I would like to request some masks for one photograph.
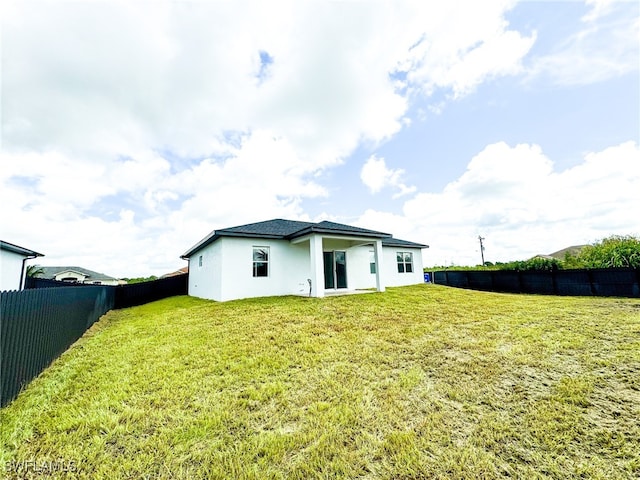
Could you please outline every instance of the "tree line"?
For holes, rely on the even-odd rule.
[[[485,262],[485,266],[465,267],[453,267],[457,269],[500,270],[516,270],[520,271],[541,270],[579,269],[598,268],[640,268],[640,237],[631,235],[613,235],[589,245],[584,246],[577,254],[566,253],[563,259],[544,257],[535,257],[525,260],[506,262]],[[451,269],[451,267],[443,267]]]

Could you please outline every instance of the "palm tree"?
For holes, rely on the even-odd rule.
[[[40,275],[44,274],[44,269],[39,265],[28,265],[26,271],[27,278],[28,277],[36,277]]]

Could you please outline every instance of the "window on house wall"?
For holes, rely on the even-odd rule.
[[[198,263],[199,267],[202,267],[203,263],[203,257],[201,254],[199,257]]]
[[[412,252],[397,252],[397,263],[398,273],[413,273],[413,269]]]
[[[371,274],[375,274],[376,273],[376,269],[375,254],[374,250],[370,250],[369,252],[370,268],[370,272]]]
[[[269,267],[268,269],[269,261],[269,247],[260,247],[256,246],[258,247],[253,247],[253,277],[268,277]]]

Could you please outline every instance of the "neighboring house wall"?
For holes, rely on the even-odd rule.
[[[51,277],[54,280],[58,281],[77,282],[86,284],[116,286],[121,284],[121,280],[103,276],[103,274],[94,273],[92,274],[87,274],[74,270],[64,270],[60,271]]]
[[[85,280],[86,276],[77,272],[69,271],[65,271],[59,273],[54,276],[54,280],[59,281],[73,281],[81,283]]]
[[[99,279],[86,278],[83,283],[88,284],[100,285],[115,286],[122,284],[120,280],[118,279],[111,279],[97,278]]]
[[[0,291],[13,290],[18,290],[21,288],[20,283],[23,265],[24,256],[4,249],[0,249]]]

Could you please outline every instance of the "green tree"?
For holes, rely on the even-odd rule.
[[[556,270],[562,268],[562,263],[558,260],[554,258],[553,259],[537,257],[535,257],[528,260],[520,261],[516,261],[500,264],[499,267],[502,270],[534,271],[547,271]]]
[[[618,235],[612,235],[584,248],[577,257],[577,260],[583,268],[600,268],[631,267],[640,268],[640,237],[629,235],[622,236]]]
[[[28,265],[26,271],[27,278],[28,277],[37,277],[40,275],[44,274],[44,269],[39,265]]]
[[[121,279],[125,281],[129,284],[141,283],[150,281],[154,281],[158,279],[158,277],[154,275],[150,275],[152,276],[146,277],[122,278],[124,279]]]

